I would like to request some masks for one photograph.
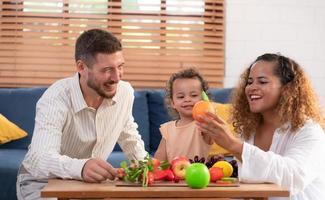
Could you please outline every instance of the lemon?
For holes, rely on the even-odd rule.
[[[229,177],[231,176],[233,172],[233,168],[231,164],[229,162],[225,161],[219,161],[215,163],[212,167],[217,167],[222,168],[222,169],[224,176],[225,177]]]

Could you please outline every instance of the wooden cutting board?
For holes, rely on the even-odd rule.
[[[148,186],[150,187],[188,187],[186,183],[182,180],[177,183],[170,181],[163,181],[155,182],[152,184]],[[239,187],[239,183],[237,182],[233,182],[235,183],[211,183],[207,186],[210,187]],[[132,183],[120,181],[117,181],[115,185],[118,187],[142,187],[141,183]]]

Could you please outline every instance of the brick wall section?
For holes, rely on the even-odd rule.
[[[245,0],[226,0],[226,58],[225,87],[230,87],[236,85],[239,75],[243,70],[247,66],[258,56],[266,52],[279,52],[296,60],[307,72],[318,95],[322,105],[325,111],[325,12],[325,1],[321,0]]]

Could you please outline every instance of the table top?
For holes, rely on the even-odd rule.
[[[230,198],[233,197],[238,198],[253,197],[288,197],[290,192],[286,189],[274,184],[254,184],[240,183],[238,187],[208,187],[201,189],[192,189],[188,187],[138,187],[116,186],[116,182],[90,183],[86,183],[81,181],[71,180],[51,179],[41,192],[41,197],[71,198],[125,198],[129,197],[136,198],[153,198],[157,197],[162,198],[181,198],[192,197],[203,198],[226,197]]]

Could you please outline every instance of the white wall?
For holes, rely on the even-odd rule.
[[[240,74],[256,57],[266,52],[275,53],[279,52],[296,60],[305,70],[308,74],[323,106],[325,108],[325,0],[226,0],[226,37],[226,60],[225,87],[232,87],[236,85]]]

